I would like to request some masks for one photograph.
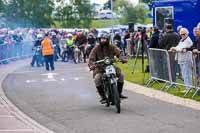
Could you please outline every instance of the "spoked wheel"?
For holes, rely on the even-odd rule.
[[[79,55],[78,51],[75,51],[74,56],[74,60],[75,64],[79,63]]]
[[[106,107],[109,107],[110,105],[110,96],[109,89],[107,87],[105,90],[106,102]]]
[[[113,93],[113,100],[116,108],[116,112],[119,113],[121,112],[120,100],[119,93],[117,87],[117,85],[115,84],[112,85]]]

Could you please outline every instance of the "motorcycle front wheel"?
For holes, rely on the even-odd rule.
[[[116,108],[116,112],[119,113],[121,112],[120,97],[119,94],[117,87],[117,85],[116,84],[112,84],[112,86],[113,92],[112,90],[113,94],[113,100]]]

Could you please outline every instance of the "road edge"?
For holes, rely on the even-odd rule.
[[[24,66],[28,64],[26,63],[31,60],[29,59],[24,59],[26,60],[15,61],[17,62],[12,62],[12,63],[5,66],[5,65],[2,65],[0,68],[0,72],[3,69],[3,72],[0,73],[1,76],[0,81],[0,99],[3,105],[9,113],[10,113],[16,117],[16,119],[20,120],[22,123],[26,124],[26,125],[34,130],[34,133],[56,133],[54,132],[32,119],[22,111],[18,108],[9,100],[5,94],[5,93],[2,87],[2,83],[9,73],[11,73],[15,71],[16,69]],[[3,66],[3,68],[1,67]]]

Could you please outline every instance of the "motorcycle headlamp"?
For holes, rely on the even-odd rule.
[[[107,65],[111,64],[111,60],[108,58],[104,60],[104,63]]]

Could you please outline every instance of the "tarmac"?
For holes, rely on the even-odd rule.
[[[13,72],[16,69],[27,64],[28,61],[29,63],[30,59],[26,59],[24,60],[23,60],[12,62],[6,65],[0,65],[0,85],[1,83],[0,90],[0,133],[53,133],[53,132],[34,121],[27,116],[14,105],[12,104],[3,91],[2,87],[2,83],[4,79],[8,74]]]
[[[2,88],[2,83],[6,76],[10,73],[11,73],[18,68],[19,68],[28,64],[26,63],[30,61],[30,59],[24,59],[26,60],[22,60],[16,61],[6,65],[0,65],[0,85],[1,83],[0,90],[0,133],[54,133],[54,132],[39,124],[35,121],[30,118],[20,110],[13,104],[10,101],[6,96]],[[189,99],[180,98],[166,93],[161,91],[155,90],[138,85],[133,84],[126,81],[125,85],[125,89],[144,95],[151,98],[158,99],[165,102],[183,106],[197,110],[200,110],[200,103]]]

